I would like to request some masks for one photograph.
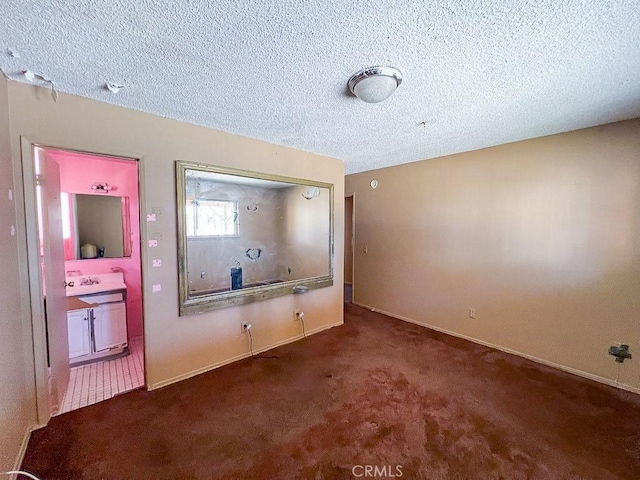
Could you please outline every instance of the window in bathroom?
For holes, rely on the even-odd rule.
[[[194,237],[238,236],[239,232],[238,211],[238,206],[236,201],[201,199],[195,199],[186,211],[187,237]]]

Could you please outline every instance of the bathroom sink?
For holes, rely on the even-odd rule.
[[[123,283],[98,283],[100,284],[88,285],[83,285],[71,287],[67,287],[66,292],[66,297],[73,296],[84,295],[109,291],[126,289],[126,285]]]
[[[66,277],[65,281],[67,282],[66,293],[66,297],[91,294],[126,289],[123,275],[120,271],[116,273],[100,274],[85,276]]]

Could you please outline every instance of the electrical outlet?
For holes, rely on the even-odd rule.
[[[248,330],[247,326],[249,325],[248,322],[244,321],[242,322],[241,323],[241,333],[247,333],[248,331]]]
[[[469,318],[475,319],[476,317],[476,309],[474,308],[470,308],[469,311]]]
[[[294,321],[298,321],[300,319],[299,316],[301,312],[300,310],[295,310],[293,315],[293,319]]]

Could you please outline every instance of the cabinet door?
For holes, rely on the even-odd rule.
[[[68,332],[69,358],[71,359],[91,353],[89,313],[89,310],[75,310],[67,313]]]
[[[127,344],[126,313],[125,302],[117,302],[119,303],[106,304],[95,307],[93,311],[94,318],[93,323],[95,347],[95,351],[98,352],[112,347],[123,346]]]

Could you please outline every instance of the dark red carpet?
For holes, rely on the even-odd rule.
[[[640,397],[551,369],[501,352],[347,305],[344,325],[266,353],[280,358],[248,359],[152,392],[137,391],[52,419],[48,427],[33,433],[22,468],[44,479],[336,479],[365,478],[448,479],[640,479]]]

